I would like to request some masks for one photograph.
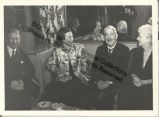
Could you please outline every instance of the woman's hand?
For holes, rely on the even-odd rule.
[[[148,85],[152,84],[152,79],[145,80],[141,80],[136,74],[132,74],[131,76],[133,80],[133,84],[137,87],[140,87],[144,85]]]
[[[136,87],[140,87],[144,84],[142,84],[142,80],[138,79],[134,79],[133,82],[133,83]]]
[[[142,84],[142,80],[135,74],[132,74],[131,76],[133,80],[133,84],[137,87],[141,87],[143,83]]]

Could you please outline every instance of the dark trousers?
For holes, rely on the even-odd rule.
[[[5,109],[8,110],[30,110],[32,107],[31,98],[28,93],[27,93],[24,91],[11,91],[8,93],[6,93],[5,98],[6,96],[5,101]]]
[[[153,106],[152,101],[153,103],[152,94],[152,90],[151,86],[135,87],[137,86],[132,85],[128,87],[125,87],[125,88],[119,97],[119,109],[122,110],[152,110],[153,108]]]
[[[97,97],[95,106],[96,110],[112,110],[113,109],[114,99],[116,92],[116,90],[114,88],[110,87],[111,88],[108,87],[107,89],[100,91]]]
[[[40,101],[48,101],[60,103],[63,103],[70,106],[74,106],[79,108],[88,109],[92,108],[94,104],[93,105],[94,101],[92,97],[93,93],[91,91],[90,87],[87,86],[81,83],[81,81],[77,78],[75,78],[65,83],[64,82],[56,81],[50,82],[46,87],[40,99]]]

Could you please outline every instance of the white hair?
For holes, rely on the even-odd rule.
[[[152,17],[150,17],[148,21],[149,24],[152,25]]]
[[[152,26],[150,24],[147,24],[143,25],[138,28],[138,32],[141,33],[142,33],[151,38],[152,38]]]
[[[127,33],[127,22],[123,20],[120,20],[117,25],[117,31],[121,33]]]
[[[110,25],[108,25],[108,26],[104,28],[104,35],[107,29],[111,29],[115,31],[114,32],[117,36],[117,32],[115,27]]]

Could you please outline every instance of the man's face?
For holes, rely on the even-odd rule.
[[[20,35],[18,31],[16,32],[11,32],[8,36],[8,45],[13,49],[15,49],[19,46],[20,42]]]
[[[111,47],[114,46],[117,40],[117,35],[113,29],[109,28],[105,30],[104,33],[105,41],[107,45]]]
[[[150,37],[149,37],[143,32],[141,33],[139,33],[139,35],[137,39],[139,43],[139,46],[144,46],[146,44],[150,43],[151,41]]]
[[[73,43],[73,39],[74,40],[72,32],[71,31],[66,33],[65,34],[65,38],[64,43],[70,44]]]

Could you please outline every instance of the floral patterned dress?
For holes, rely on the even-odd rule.
[[[47,66],[50,71],[51,69],[51,72],[56,74],[56,76],[55,80],[57,81],[66,82],[72,79],[70,68],[72,65],[74,75],[80,79],[83,80],[81,79],[89,80],[90,78],[90,70],[88,65],[87,64],[87,60],[88,62],[87,56],[85,54],[84,50],[84,46],[82,44],[74,43],[72,47],[69,52],[66,51],[61,47],[56,48],[56,47],[53,49],[52,56],[48,59]],[[71,65],[70,67],[69,63],[70,61]]]
[[[84,46],[82,44],[74,43],[70,51],[66,51],[64,48],[60,47],[55,47],[53,50],[52,54],[49,58],[47,64],[48,69],[54,74],[53,77],[56,80],[51,81],[45,88],[43,93],[40,98],[40,101],[48,101],[52,102],[63,103],[67,105],[73,106],[81,108],[89,109],[92,105],[94,103],[93,96],[90,86],[86,82],[90,80],[90,67],[91,65],[88,58],[88,53],[84,50]]]

